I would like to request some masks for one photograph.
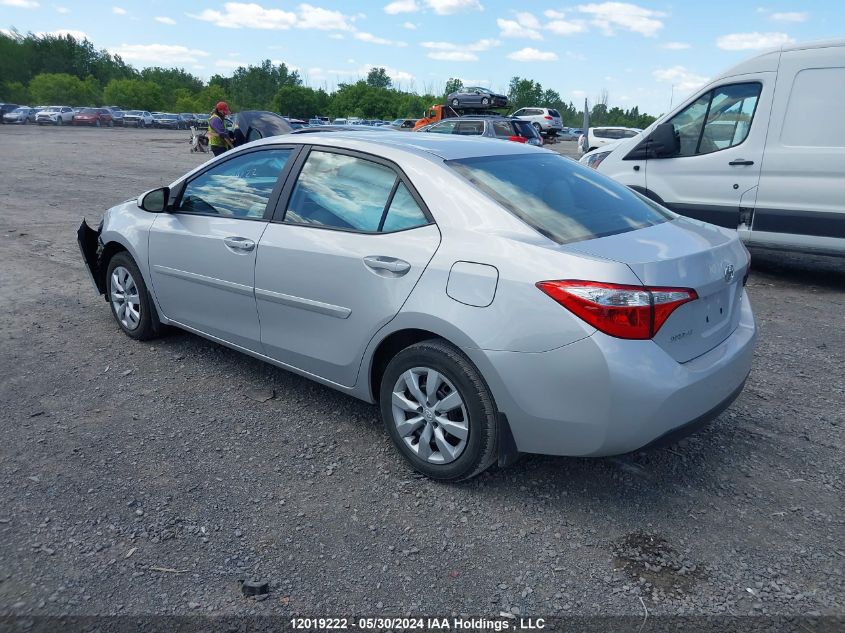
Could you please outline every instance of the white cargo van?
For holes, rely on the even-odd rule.
[[[737,230],[748,245],[845,256],[845,116],[841,115],[845,98],[845,39],[785,46],[736,65],[653,124],[639,136],[586,154],[580,160],[678,213]]]

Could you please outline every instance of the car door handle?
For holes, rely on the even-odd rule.
[[[735,160],[729,162],[729,165],[734,166],[750,166],[754,164],[754,161],[750,160],[739,159],[735,159]]]
[[[403,260],[386,256],[366,256],[363,260],[366,265],[370,268],[377,271],[387,271],[397,276],[405,275],[410,270],[411,266],[409,263]]]
[[[246,252],[252,251],[255,247],[255,242],[250,239],[242,237],[232,236],[234,237],[227,237],[223,240],[225,245],[230,248],[237,251]]]

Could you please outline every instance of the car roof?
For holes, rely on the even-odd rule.
[[[430,158],[436,157],[446,160],[455,160],[482,156],[526,154],[544,150],[520,143],[504,143],[478,136],[463,136],[409,133],[398,131],[371,131],[351,132],[339,131],[316,134],[295,134],[272,137],[256,141],[255,145],[287,143],[322,145],[359,150],[379,155],[382,148],[398,149],[413,154]]]

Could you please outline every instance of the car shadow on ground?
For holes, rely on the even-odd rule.
[[[806,287],[818,287],[825,290],[840,291],[845,291],[845,258],[793,253],[756,248],[751,248],[751,270],[753,275],[758,275],[772,281],[793,283]]]

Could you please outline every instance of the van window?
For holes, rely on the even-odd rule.
[[[822,147],[845,147],[845,118],[830,111],[834,104],[842,104],[845,100],[845,68],[813,68],[800,71],[794,79],[781,134],[781,142],[787,146]]]
[[[762,86],[758,82],[720,86],[704,94],[671,119],[675,132],[680,136],[680,149],[678,157],[706,154],[736,146],[743,142],[748,135]]]

